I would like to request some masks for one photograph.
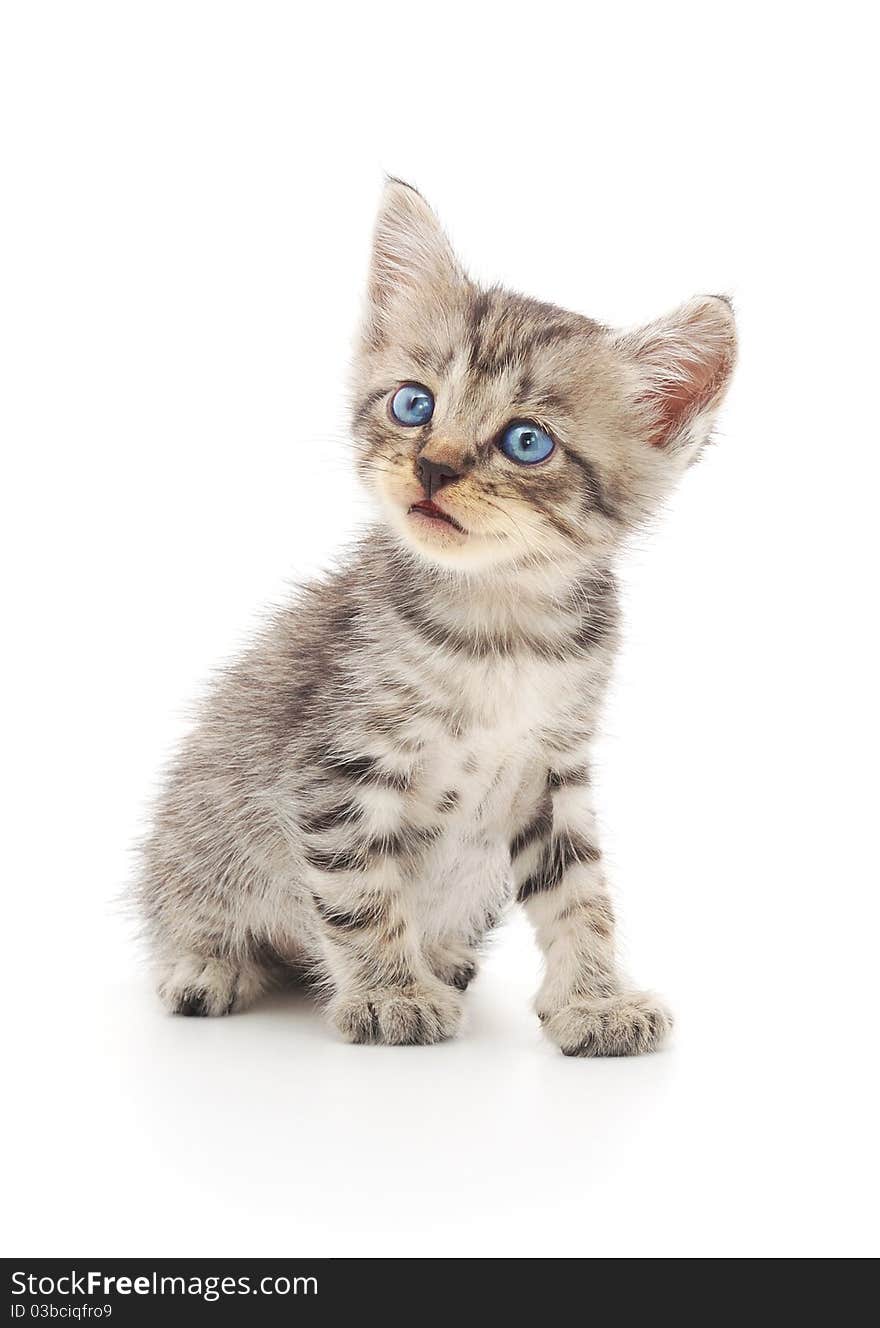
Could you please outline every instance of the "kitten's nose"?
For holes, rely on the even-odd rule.
[[[426,492],[429,501],[431,500],[434,492],[453,482],[460,477],[460,472],[447,464],[431,460],[421,455],[416,462],[416,467],[419,478]]]

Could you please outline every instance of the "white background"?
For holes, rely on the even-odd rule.
[[[8,1255],[200,1255],[813,1256],[876,1254],[877,857],[876,536],[878,502],[875,59],[866,4],[410,4],[42,3],[5,3],[0,34],[2,425],[6,814],[3,881]],[[626,565],[628,635],[600,755],[602,815],[631,970],[670,998],[679,1026],[667,1053],[627,1062],[567,1061],[543,1041],[529,1007],[539,964],[524,923],[513,921],[469,996],[470,1026],[457,1043],[426,1049],[346,1048],[303,997],[283,996],[230,1021],[171,1020],[161,1014],[118,906],[151,789],[205,675],[244,640],[260,607],[284,594],[285,580],[325,566],[369,512],[347,469],[345,384],[374,211],[384,170],[411,180],[434,202],[471,270],[618,325],[649,320],[697,291],[730,291],[739,311],[742,359],[714,449]]]

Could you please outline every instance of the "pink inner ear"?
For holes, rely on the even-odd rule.
[[[735,360],[735,334],[731,320],[719,316],[716,301],[714,310],[704,304],[685,311],[685,317],[651,329],[639,348],[639,357],[647,370],[649,381],[642,400],[650,406],[653,418],[648,440],[655,446],[665,446],[695,416],[712,404],[724,390]]]
[[[699,359],[681,359],[675,365],[673,374],[658,379],[646,397],[654,406],[656,413],[656,424],[649,441],[658,447],[664,445],[686,420],[694,416],[711,403],[724,384],[729,369],[730,359],[728,355],[718,352]]]

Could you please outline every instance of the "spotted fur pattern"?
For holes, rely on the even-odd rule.
[[[243,1008],[295,964],[320,984],[333,1025],[351,1042],[431,1043],[455,1034],[484,939],[513,899],[530,915],[546,962],[536,1010],[547,1034],[568,1055],[625,1055],[654,1049],[670,1029],[670,1016],[657,998],[635,991],[616,966],[614,924],[593,811],[590,751],[617,641],[618,613],[612,564],[628,533],[649,515],[704,445],[733,366],[736,336],[728,302],[705,296],[636,333],[616,333],[582,316],[469,281],[422,196],[391,180],[380,208],[355,379],[352,430],[359,470],[382,516],[341,569],[303,591],[217,683],[167,780],[144,851],[140,894],[166,1006],[179,1014],[218,1015]],[[556,440],[552,455],[534,467],[509,461],[496,442],[512,419],[534,420]],[[436,398],[433,418],[423,426],[403,427],[389,413],[389,399],[407,381],[426,385]],[[434,498],[447,519],[422,516],[419,457],[443,463],[455,476]]]

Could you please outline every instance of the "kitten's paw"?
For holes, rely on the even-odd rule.
[[[380,988],[354,994],[342,993],[333,1000],[329,1011],[332,1022],[347,1041],[355,1043],[377,1043],[395,1045],[427,1045],[445,1040],[455,1035],[461,1020],[461,997],[453,990],[439,983],[435,986],[419,985],[407,988]]]
[[[434,974],[443,982],[456,988],[460,991],[465,991],[470,983],[477,975],[477,965],[472,950],[462,942],[451,942],[442,944],[436,943],[426,948],[426,958]]]
[[[224,958],[206,959],[196,956],[186,956],[169,965],[160,982],[159,995],[169,1012],[186,1016],[222,1016],[246,1008],[260,995],[267,985],[267,976],[262,970],[252,964],[241,964]]]
[[[658,998],[648,993],[622,993],[611,997],[594,999],[581,998],[553,1012],[538,1012],[547,1035],[569,1056],[602,1057],[632,1056],[654,1051],[663,1043],[673,1026],[672,1016]]]

